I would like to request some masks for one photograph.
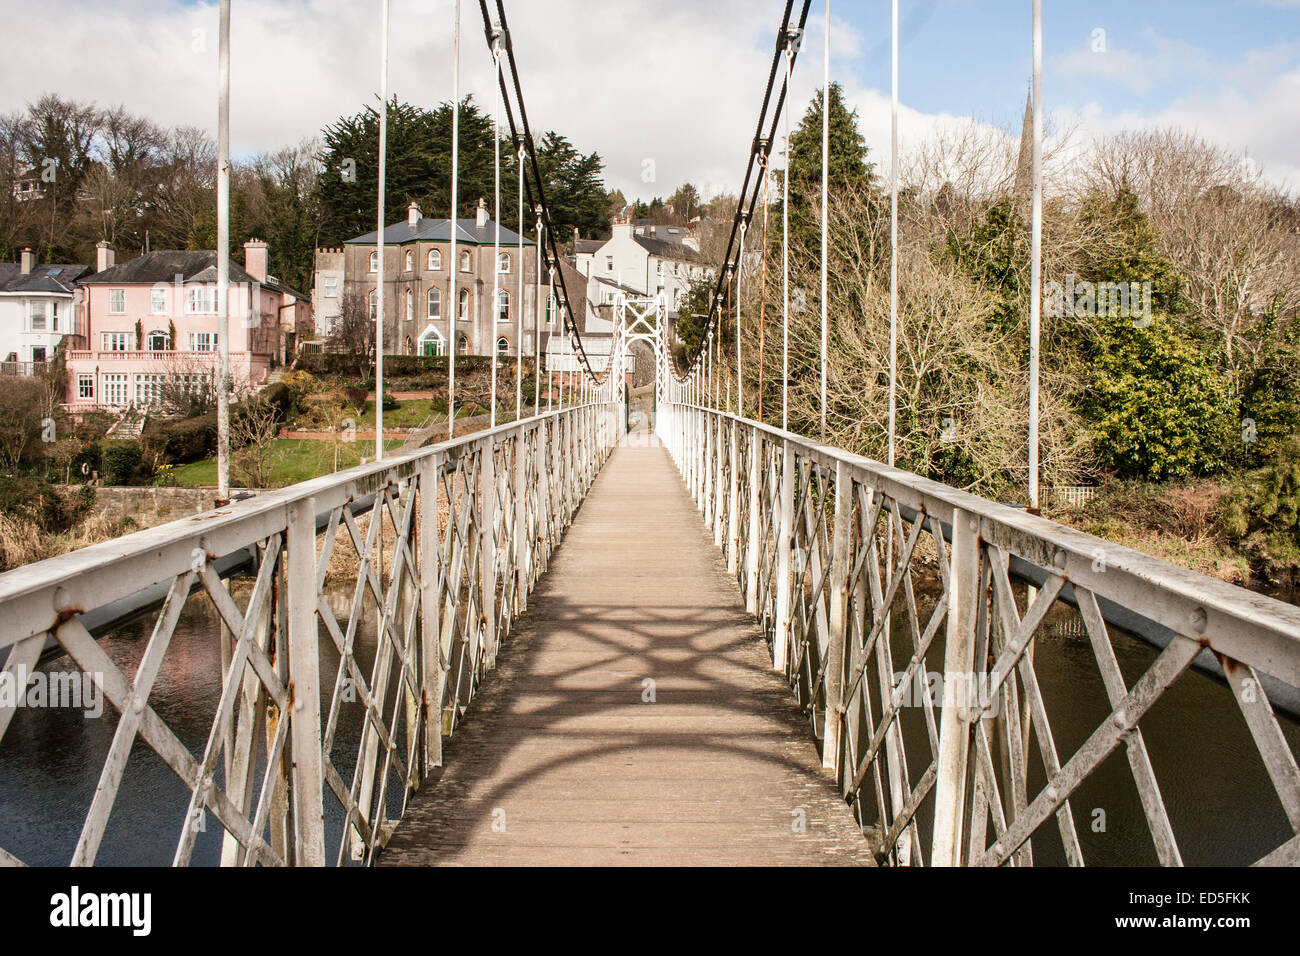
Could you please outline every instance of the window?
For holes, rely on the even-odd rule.
[[[502,289],[497,292],[496,315],[498,322],[508,322],[510,319],[510,296],[507,290]]]
[[[164,285],[156,285],[151,289],[150,298],[150,310],[151,314],[164,314],[167,310],[167,287]]]
[[[105,351],[125,351],[129,349],[128,338],[128,333],[124,332],[107,332],[102,334],[102,349]]]
[[[164,376],[156,373],[148,374],[136,374],[135,379],[134,401],[137,406],[146,406],[159,403],[161,388]]]
[[[217,314],[217,290],[215,286],[190,286],[187,290],[187,312],[191,314]]]
[[[93,401],[94,397],[94,378],[93,374],[79,374],[78,379],[78,396],[79,400],[88,401]]]
[[[46,309],[47,303],[42,300],[33,300],[29,302],[29,329],[32,331],[46,331],[47,315]]]
[[[165,351],[171,348],[170,336],[166,331],[160,330],[156,330],[149,333],[147,344],[148,349],[152,351]]]
[[[458,318],[462,321],[468,321],[470,317],[469,312],[469,289],[462,289],[459,294],[459,300]]]
[[[43,346],[34,346],[31,350],[31,361],[36,364],[45,363],[47,356],[46,348]]]
[[[460,355],[467,355],[469,351],[469,344],[467,336],[462,334],[458,337],[457,350]]]
[[[469,251],[462,251],[460,255],[460,272],[472,272],[472,258]]]
[[[109,291],[109,306],[108,310],[110,314],[121,314],[125,313],[125,290],[121,289],[113,289]]]
[[[377,314],[377,290],[373,290],[369,293],[368,300],[368,312],[369,318],[372,322],[376,320]]]
[[[412,290],[407,290],[405,296],[405,316],[407,321],[414,321],[414,299]]]
[[[511,269],[511,258],[509,254],[502,252],[498,258],[498,269],[499,273],[506,274],[510,273]]]
[[[188,338],[190,351],[207,352],[216,351],[218,337],[216,332],[190,332]]]
[[[606,264],[608,272],[614,272],[614,260],[613,256],[606,256]]]
[[[111,406],[122,406],[128,404],[128,375],[123,373],[113,373],[103,375],[104,393],[104,404]]]
[[[51,309],[51,331],[59,331],[59,303],[56,301],[50,303]]]
[[[508,338],[504,336],[502,336],[497,339],[496,345],[498,354],[505,355],[509,353],[510,344]]]
[[[377,250],[369,253],[369,271],[373,273],[377,273],[379,268],[379,258]]]
[[[338,294],[338,281],[337,277],[326,277],[324,280],[324,296],[330,298],[337,298]]]
[[[427,294],[427,317],[430,319],[437,319],[441,317],[441,293],[439,289],[435,288],[430,288]]]
[[[432,249],[428,251],[427,262],[427,266],[428,270],[442,270],[442,254],[440,250],[436,249]]]
[[[409,250],[405,252],[404,261],[404,270],[409,272],[414,270],[414,252]]]
[[[557,298],[554,294],[550,294],[547,299],[546,310],[546,323],[549,325],[553,324],[557,310],[558,304]]]

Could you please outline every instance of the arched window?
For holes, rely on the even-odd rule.
[[[557,310],[557,298],[553,293],[547,297],[546,316],[546,321],[548,325],[553,324]]]
[[[432,249],[428,251],[427,262],[427,268],[430,270],[442,270],[442,254],[440,250],[436,249]]]
[[[373,273],[378,273],[379,257],[377,251],[372,251],[369,255],[369,271]]]
[[[460,258],[460,271],[468,273],[472,271],[472,258],[469,250],[461,251]]]
[[[408,272],[413,271],[414,267],[414,256],[413,251],[408,250],[405,254],[404,261],[404,270]]]
[[[503,355],[509,354],[510,344],[508,339],[506,336],[502,336],[497,339],[496,345],[498,354]]]
[[[462,321],[469,321],[470,315],[470,295],[468,289],[462,289],[459,294],[458,318]]]
[[[510,321],[510,296],[507,290],[502,289],[497,292],[496,317],[498,322],[506,322]]]
[[[507,253],[503,252],[499,254],[498,261],[498,269],[499,273],[506,274],[510,273],[511,269],[511,256]]]
[[[411,337],[408,335],[404,337],[403,350],[403,355],[411,355],[413,345]]]
[[[369,317],[371,321],[375,321],[377,314],[377,290],[372,290],[369,294],[368,300],[369,304]]]
[[[458,339],[457,350],[459,354],[467,355],[469,351],[469,344],[467,336],[463,334],[461,334]]]
[[[430,319],[437,319],[441,317],[441,293],[439,288],[432,288],[428,290],[427,299],[427,317]]]
[[[405,296],[405,317],[407,321],[414,321],[414,299],[412,290],[407,290]]]

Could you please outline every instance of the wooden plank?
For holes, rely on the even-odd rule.
[[[807,726],[780,675],[773,672],[762,638],[717,547],[662,447],[620,447],[602,470],[475,702],[446,749],[445,770],[436,785],[419,792],[378,862],[382,865],[870,865],[873,856],[817,752]]]

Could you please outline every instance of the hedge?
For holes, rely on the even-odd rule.
[[[359,357],[350,354],[325,352],[321,353],[300,353],[295,364],[295,368],[317,376],[328,375],[356,375]],[[448,356],[398,355],[384,355],[385,377],[407,377],[435,371],[445,371],[448,366]],[[458,371],[471,372],[490,369],[491,356],[478,355],[456,355],[456,367]],[[373,364],[366,361],[365,366],[368,373],[373,373]]]
[[[164,422],[149,422],[142,440],[146,446],[163,461],[180,464],[202,460],[216,454],[218,435],[216,410],[200,416]],[[283,421],[288,417],[293,401],[292,391],[281,382],[276,382],[261,391],[257,398],[270,402],[276,407],[278,420]],[[237,404],[231,407],[232,421],[237,421],[243,405]]]

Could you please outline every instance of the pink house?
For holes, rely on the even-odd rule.
[[[112,245],[99,242],[96,272],[80,281],[85,291],[85,349],[66,352],[69,409],[145,407],[157,401],[162,383],[175,376],[192,382],[215,374],[221,330],[218,325],[216,255],[213,251],[155,251],[116,265]],[[293,353],[297,328],[311,325],[309,299],[267,275],[267,244],[255,239],[245,243],[245,267],[230,262],[228,320],[224,333],[228,338],[232,387],[236,392],[262,384],[273,364],[283,362]]]

